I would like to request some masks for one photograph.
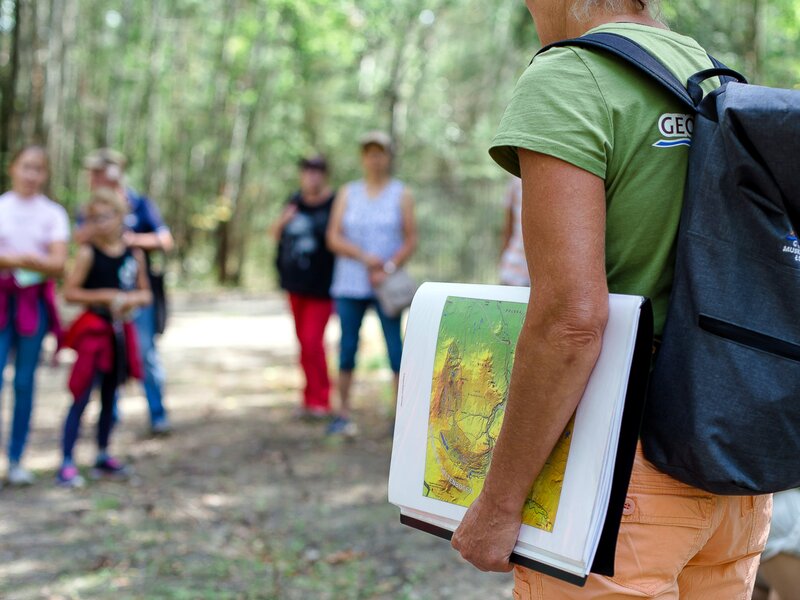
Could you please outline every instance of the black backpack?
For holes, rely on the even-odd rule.
[[[660,84],[696,115],[678,241],[676,270],[665,329],[652,372],[642,431],[645,456],[661,470],[681,481],[717,494],[748,495],[773,492],[800,486],[800,198],[800,92],[748,85],[742,76],[711,58],[715,67],[690,77],[686,87],[661,63],[633,40],[612,33],[596,33],[555,44],[595,49],[618,56]],[[704,98],[700,83],[719,75],[722,85]]]

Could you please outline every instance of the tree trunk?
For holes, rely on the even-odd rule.
[[[214,139],[218,140],[219,148],[223,148],[223,140],[231,135],[226,128],[226,116],[231,87],[226,58],[225,46],[233,21],[233,10],[227,12],[227,16],[223,29],[218,54],[213,103],[213,113],[215,117],[211,124],[212,129],[216,131]],[[229,257],[230,245],[229,240],[230,232],[227,218],[218,223],[216,233],[215,263],[218,283],[225,285],[229,282]],[[215,152],[210,171],[220,178],[220,173],[225,172],[218,184],[218,199],[224,199],[229,202],[226,192],[227,182],[227,169],[222,159],[223,152]]]
[[[745,54],[746,68],[750,78],[753,83],[758,83],[761,77],[764,51],[764,25],[763,21],[764,17],[764,0],[751,0],[750,10],[751,14],[748,20],[749,26],[746,34],[747,38],[744,47],[748,49]]]
[[[77,133],[80,129],[79,116],[80,111],[76,110],[78,94],[78,69],[76,55],[76,36],[79,11],[78,0],[63,0],[64,6],[62,22],[55,25],[61,28],[62,44],[61,67],[61,89],[59,95],[61,121],[59,132],[51,135],[51,142],[56,149],[51,151],[51,170],[52,184],[57,194],[76,189],[76,178],[83,173],[75,168],[76,155],[79,150]]]
[[[2,100],[0,104],[0,163],[7,166],[10,156],[15,117],[15,102],[19,69],[19,53],[21,9],[19,0],[13,2],[14,27],[11,33],[10,46],[8,52],[9,59],[5,71],[0,89]],[[3,168],[0,172],[0,189],[8,189],[9,185],[7,169]]]
[[[44,110],[46,91],[46,54],[43,36],[48,29],[49,13],[49,6],[44,3],[31,1],[31,9],[33,17],[31,21],[32,31],[31,37],[33,41],[31,61],[33,66],[31,74],[31,94],[27,112],[30,119],[28,138],[36,143],[46,145],[48,133],[44,123]]]

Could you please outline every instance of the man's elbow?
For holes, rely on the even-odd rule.
[[[174,248],[174,239],[170,233],[160,233],[159,236],[159,243],[162,250],[167,253],[171,252]]]
[[[598,354],[601,346],[603,336],[608,320],[608,302],[607,297],[600,299],[588,299],[584,301],[563,304],[552,311],[546,320],[545,331],[546,338],[551,346],[569,353],[587,353]]]

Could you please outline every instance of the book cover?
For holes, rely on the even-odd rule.
[[[529,292],[527,288],[429,283],[420,287],[409,316],[403,360],[388,499],[400,507],[403,522],[442,537],[450,537],[470,503],[480,494],[503,416],[517,340],[524,320]],[[566,428],[533,486],[522,516],[523,525],[513,561],[581,584],[595,561],[600,572],[612,570],[616,533],[625,492],[614,494],[613,486],[626,488],[635,449],[648,368],[652,329],[638,319],[647,303],[642,297],[610,296],[611,314],[600,358],[576,414]],[[598,546],[603,555],[594,561]]]

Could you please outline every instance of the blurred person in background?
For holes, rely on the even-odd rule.
[[[128,212],[128,203],[120,189],[99,188],[93,191],[85,214],[87,243],[81,245],[64,287],[66,301],[83,305],[85,310],[70,327],[65,339],[65,345],[75,350],[77,355],[69,380],[69,387],[74,399],[64,423],[62,445],[63,461],[55,480],[63,487],[80,487],[84,483],[73,459],[73,450],[79,435],[82,415],[91,397],[92,387],[100,386],[101,406],[97,427],[97,454],[92,473],[93,478],[107,477],[126,478],[130,469],[107,452],[114,423],[114,410],[118,386],[125,382],[129,376],[141,378],[142,369],[132,317],[137,310],[152,303],[143,250],[129,247],[124,238],[124,220]]]
[[[300,189],[291,195],[280,217],[270,228],[272,236],[278,241],[277,266],[281,288],[287,292],[300,348],[300,363],[306,379],[302,404],[297,413],[298,417],[323,418],[330,415],[330,382],[324,344],[325,330],[333,309],[330,291],[333,272],[334,256],[326,246],[325,237],[335,195],[328,182],[328,165],[324,157],[319,155],[300,160]]]
[[[350,398],[361,324],[366,310],[372,306],[377,313],[386,342],[391,368],[394,374],[396,391],[402,351],[401,316],[391,317],[384,314],[376,300],[374,290],[385,278],[407,262],[416,248],[417,236],[413,198],[406,185],[392,176],[392,139],[381,131],[372,131],[360,139],[363,179],[346,184],[338,193],[334,204],[327,235],[328,246],[336,255],[331,294],[334,298],[341,325],[340,367],[338,384],[340,401],[339,414],[329,427],[329,434],[357,435],[357,428],[350,418]]]
[[[14,406],[8,451],[8,482],[13,485],[33,484],[34,476],[20,465],[29,430],[35,391],[35,374],[39,361],[43,340],[48,330],[60,334],[55,302],[55,279],[63,275],[70,229],[67,213],[61,206],[44,195],[43,190],[49,176],[47,152],[39,146],[27,146],[13,156],[9,167],[12,189],[0,196],[0,392],[2,388],[2,374],[12,349],[15,353]]]
[[[89,173],[91,191],[103,188],[108,188],[120,191],[127,200],[129,211],[124,220],[126,244],[131,248],[143,250],[153,298],[152,302],[140,308],[135,317],[138,342],[144,369],[144,389],[149,409],[151,433],[155,435],[169,434],[171,425],[164,403],[164,392],[166,376],[156,346],[156,336],[163,331],[166,315],[166,298],[164,292],[163,274],[155,272],[153,264],[156,253],[169,253],[174,245],[174,240],[157,207],[153,201],[125,185],[124,174],[127,161],[124,155],[110,148],[101,148],[90,153],[84,160],[84,165]],[[77,242],[84,243],[88,242],[88,234],[81,224],[75,235]]]
[[[773,511],[769,535],[765,548],[762,554],[753,600],[793,600],[800,597],[800,489],[793,489],[773,494]]]
[[[501,285],[522,286],[530,286],[530,280],[523,242],[521,215],[522,211],[522,190],[521,179],[514,177],[509,183],[507,188],[504,206],[505,212],[505,217],[503,233],[503,242],[499,267],[500,281]]]

